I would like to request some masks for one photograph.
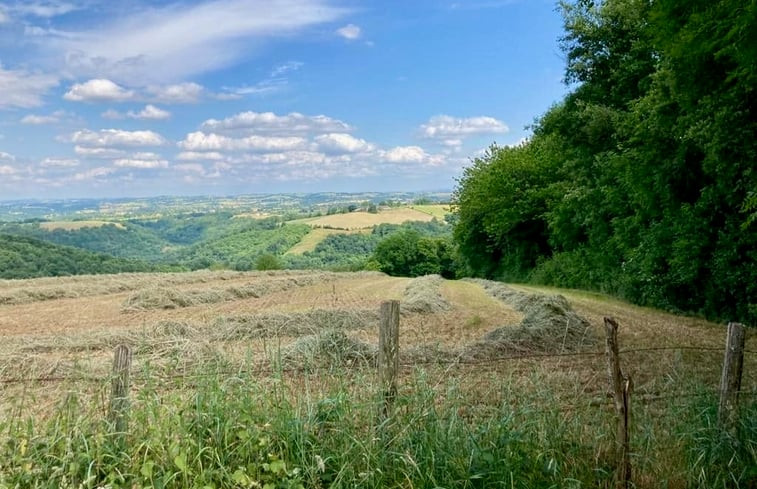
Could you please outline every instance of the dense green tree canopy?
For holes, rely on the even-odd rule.
[[[455,195],[459,220],[454,234],[470,269],[474,274],[511,279],[527,279],[565,286],[601,289],[645,304],[705,314],[716,318],[757,322],[757,121],[755,93],[757,82],[757,3],[731,0],[681,2],[670,0],[580,0],[562,3],[566,32],[562,43],[567,57],[566,78],[572,89],[566,98],[537,120],[531,141],[517,148],[493,148],[464,172]]]

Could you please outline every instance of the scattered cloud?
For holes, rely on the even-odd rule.
[[[49,50],[61,52],[65,56],[67,68],[80,76],[104,76],[122,83],[136,84],[165,83],[189,78],[196,75],[229,66],[243,58],[250,58],[267,39],[300,32],[309,27],[335,21],[349,13],[346,8],[331,6],[324,0],[206,0],[195,4],[173,3],[161,6],[149,6],[135,7],[130,15],[114,17],[113,21],[100,24],[95,28],[77,33],[74,39],[49,44]]]
[[[0,64],[0,109],[13,108],[27,108],[39,106],[43,104],[43,96],[47,94],[51,89],[58,85],[59,82],[56,76],[48,74],[34,73],[23,70],[4,70]]]
[[[429,156],[424,149],[418,146],[397,146],[383,153],[383,159],[392,163],[423,163],[429,160]]]
[[[165,85],[152,85],[147,88],[147,93],[150,99],[156,102],[168,104],[178,104],[195,103],[199,102],[206,93],[205,87],[193,82],[186,82],[184,83]]]
[[[0,175],[6,176],[13,175],[16,173],[16,169],[8,165],[0,165]]]
[[[101,113],[101,117],[105,119],[114,120],[119,120],[123,119],[127,116],[126,115],[120,112],[113,109],[109,109]]]
[[[221,153],[217,152],[206,152],[186,151],[178,154],[176,158],[177,160],[184,161],[221,160],[225,158]]]
[[[252,85],[243,85],[239,87],[224,87],[226,93],[217,94],[215,97],[219,99],[225,99],[238,98],[247,95],[262,95],[282,90],[289,84],[289,74],[299,70],[305,64],[298,61],[290,61],[274,67],[270,74],[267,78]]]
[[[59,122],[59,117],[52,115],[38,115],[30,114],[23,117],[20,121],[22,124],[35,125],[42,125],[55,123]]]
[[[360,27],[351,23],[336,30],[336,33],[340,36],[348,40],[356,40],[361,37],[362,31]]]
[[[204,174],[206,169],[201,164],[193,163],[181,163],[183,164],[177,164],[173,165],[174,169],[179,171],[186,172]]]
[[[208,134],[201,132],[194,132],[187,135],[186,139],[180,142],[179,146],[184,149],[190,151],[249,151],[272,152],[292,150],[305,147],[306,143],[305,139],[301,137],[283,136],[264,136],[254,135],[241,138],[232,138],[225,136],[212,133]]]
[[[6,152],[1,152],[0,150],[0,161],[15,161],[15,156]]]
[[[126,116],[133,119],[144,120],[166,120],[171,117],[171,113],[168,111],[159,108],[153,105],[147,104],[140,112],[129,111]]]
[[[227,134],[275,133],[281,135],[304,134],[311,133],[315,134],[337,132],[347,132],[352,130],[351,126],[342,121],[324,115],[308,116],[295,112],[284,115],[277,115],[271,112],[260,112],[246,111],[222,120],[209,119],[202,123],[201,129],[206,132],[213,132]]]
[[[92,79],[84,83],[78,83],[73,85],[63,98],[70,101],[83,102],[123,102],[135,99],[135,92],[132,90],[128,90],[108,79]]]
[[[114,166],[122,168],[150,169],[163,168],[168,168],[168,161],[163,159],[143,159],[127,158],[125,159],[118,159],[114,161]]]
[[[521,0],[467,0],[464,2],[456,2],[449,4],[448,8],[451,10],[476,10],[500,8],[520,1]]]
[[[438,140],[449,146],[454,144],[465,137],[477,135],[503,133],[507,133],[509,130],[508,126],[501,121],[492,117],[484,116],[465,118],[458,118],[446,115],[440,115],[430,118],[428,122],[420,126],[421,132],[424,137]]]
[[[48,168],[52,167],[63,168],[69,168],[79,166],[80,163],[78,159],[68,158],[53,158],[49,157],[44,159],[40,162],[40,166]]]
[[[8,15],[2,6],[0,6],[0,25],[10,22],[10,19]]]
[[[117,170],[111,167],[96,167],[85,171],[74,174],[72,178],[73,181],[82,181],[93,180],[111,175]]]
[[[326,152],[345,153],[369,152],[374,150],[375,146],[362,139],[356,138],[349,134],[343,133],[330,133],[324,135],[316,136],[315,141],[320,149]]]
[[[91,147],[76,145],[74,148],[74,152],[79,156],[90,159],[104,159],[104,160],[120,158],[126,155],[126,151],[120,149],[108,148]]]
[[[61,120],[66,114],[64,111],[60,110],[47,115],[29,114],[23,117],[20,121],[22,124],[33,125],[39,125],[54,124],[60,122]]]
[[[11,10],[23,16],[33,16],[43,18],[51,18],[66,14],[81,8],[69,2],[51,1],[33,1],[25,0],[11,5]]]
[[[305,63],[298,61],[290,61],[276,66],[272,71],[270,75],[271,78],[277,78],[291,72],[298,71]]]
[[[113,129],[105,129],[97,131],[85,130],[74,132],[69,141],[90,148],[98,148],[119,147],[162,146],[167,143],[166,139],[162,136],[152,131],[143,130],[135,131],[129,131]]]

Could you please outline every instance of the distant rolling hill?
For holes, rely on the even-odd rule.
[[[0,278],[7,279],[93,274],[130,272],[169,271],[170,267],[153,265],[139,260],[118,258],[103,254],[83,250],[71,247],[58,245],[32,238],[8,235],[0,235]]]

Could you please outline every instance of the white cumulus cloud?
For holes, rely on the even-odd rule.
[[[213,133],[208,134],[200,131],[188,134],[186,138],[178,144],[180,147],[188,151],[255,151],[268,152],[285,151],[303,148],[307,142],[303,137],[260,136],[256,135],[240,138],[233,138]]]
[[[148,97],[155,101],[166,104],[175,104],[196,103],[205,95],[206,91],[203,86],[193,82],[184,82],[184,83],[165,85],[153,85],[147,88]]]
[[[439,115],[430,118],[428,122],[420,126],[422,135],[427,138],[440,140],[451,146],[458,142],[462,138],[474,135],[505,133],[509,131],[508,126],[503,122],[492,117],[483,116],[464,118],[458,118],[447,115]]]
[[[76,145],[73,150],[76,154],[85,158],[98,159],[106,159],[104,160],[120,158],[126,155],[126,151],[113,148],[91,147]]]
[[[221,120],[210,119],[203,122],[201,129],[207,132],[224,133],[245,133],[274,132],[280,135],[315,133],[347,132],[352,130],[351,126],[339,120],[324,115],[308,116],[295,112],[284,115],[280,115],[270,112],[262,112],[246,111]]]
[[[345,153],[369,152],[374,150],[375,146],[362,139],[357,138],[345,133],[330,133],[315,137],[315,141],[321,150],[328,152]]]
[[[421,146],[412,145],[410,146],[398,146],[385,151],[381,152],[380,159],[386,162],[397,164],[404,163],[408,163],[423,166],[439,166],[445,164],[445,159],[443,155],[434,155],[427,153]]]
[[[149,169],[164,168],[168,168],[168,163],[166,160],[158,159],[148,159],[127,158],[123,159],[118,159],[113,162],[114,166],[124,168]]]
[[[84,83],[80,83],[74,84],[64,96],[65,100],[80,102],[123,102],[135,99],[135,92],[132,90],[128,90],[108,79],[91,79]]]
[[[186,151],[178,154],[176,159],[182,161],[213,160],[221,160],[225,158],[221,153],[217,152],[206,152]]]
[[[360,38],[362,31],[360,27],[354,24],[349,24],[344,26],[336,30],[336,33],[342,37],[349,40],[355,40]]]
[[[171,116],[171,112],[159,108],[151,104],[147,104],[142,110],[138,112],[130,111],[127,113],[127,117],[135,119],[144,120],[168,120]]]
[[[97,131],[93,131],[85,129],[74,133],[71,137],[71,142],[81,145],[96,148],[119,147],[152,146],[163,146],[167,141],[159,134],[147,130],[129,131],[114,129],[105,129]]]

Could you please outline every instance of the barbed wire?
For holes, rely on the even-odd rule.
[[[522,352],[490,358],[471,359],[459,357],[451,359],[431,359],[419,361],[399,363],[399,368],[410,369],[422,366],[477,366],[498,365],[505,362],[535,359],[555,359],[605,356],[606,351],[533,353]],[[148,376],[132,375],[132,381],[168,380],[212,377],[222,375],[253,375],[267,373],[279,374],[300,373],[306,373],[337,370],[334,365],[307,365],[292,367],[279,367],[275,365],[262,364],[253,368],[217,370],[202,373],[196,372],[189,373],[185,372],[169,374],[156,374]],[[112,376],[60,376],[17,377],[0,379],[0,385],[23,384],[27,383],[74,382],[108,382],[112,380]],[[722,352],[723,348],[678,345],[674,346],[646,347],[619,350],[619,354],[627,354],[645,352],[658,352],[684,350],[706,352]],[[348,365],[340,365],[341,370],[347,367],[356,369],[375,367],[375,362],[366,361]],[[755,350],[744,350],[745,354],[757,354]]]

